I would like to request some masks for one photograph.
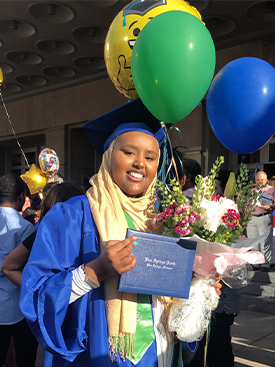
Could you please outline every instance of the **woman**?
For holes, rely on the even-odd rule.
[[[151,219],[154,215],[155,190],[154,188],[161,147],[165,134],[158,122],[145,108],[139,100],[135,100],[87,124],[85,130],[90,129],[87,134],[99,153],[103,153],[102,163],[98,173],[90,179],[91,187],[85,196],[74,198],[65,203],[58,204],[48,212],[40,226],[29,261],[23,272],[21,299],[20,305],[41,345],[47,351],[44,355],[44,367],[81,366],[103,367],[101,366],[173,366],[174,346],[168,342],[168,333],[161,320],[162,306],[157,297],[140,302],[139,295],[117,291],[119,275],[135,267],[136,259],[131,254],[133,247],[137,245],[135,237],[125,238],[127,223],[125,212],[129,215],[136,229],[144,231],[152,231]],[[121,121],[145,121],[151,127],[135,122],[120,124]],[[174,358],[175,366],[179,362]]]
[[[29,258],[30,254],[36,235],[36,231],[29,236],[7,256],[2,265],[1,270],[6,277],[13,283],[19,287],[21,284],[22,270],[26,264]],[[52,187],[45,199],[42,203],[41,207],[41,211],[39,221],[41,221],[46,214],[56,203],[65,201],[72,197],[85,194],[84,193],[80,186],[73,182],[63,182]]]

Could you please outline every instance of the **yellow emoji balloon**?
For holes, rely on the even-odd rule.
[[[1,87],[3,82],[3,73],[1,67],[0,70],[0,89],[1,91]]]
[[[114,19],[109,29],[105,42],[104,55],[107,71],[110,78],[118,90],[131,100],[139,96],[138,95],[133,84],[131,65],[132,51],[136,40],[139,34],[146,24],[154,17],[162,13],[175,10],[189,13],[201,20],[201,16],[197,9],[184,0],[146,0],[140,1],[134,0],[123,8]]]
[[[31,168],[26,173],[21,175],[20,177],[25,181],[32,195],[36,193],[37,193],[43,189],[47,182],[47,176],[34,164],[32,164]]]

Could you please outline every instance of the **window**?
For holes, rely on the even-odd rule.
[[[268,161],[271,162],[275,162],[275,143],[270,143],[269,146],[269,156]]]
[[[8,152],[7,156],[8,162],[8,166],[10,166],[10,172],[16,174],[20,175],[24,173],[29,170],[28,163],[30,167],[33,163],[37,165],[37,148],[35,147],[33,148],[28,148],[23,150],[25,157],[24,156],[21,151],[17,150]],[[26,161],[27,158],[27,163]]]
[[[260,160],[260,150],[257,151],[251,154],[238,154],[238,164],[245,163],[245,164],[254,163],[258,163]]]

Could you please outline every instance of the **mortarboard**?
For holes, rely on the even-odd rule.
[[[166,136],[166,135],[158,119],[150,113],[139,98],[136,99],[121,106],[84,124],[82,127],[86,135],[96,150],[101,155],[106,151],[115,137],[129,131],[141,131],[149,134],[155,136],[161,148]]]

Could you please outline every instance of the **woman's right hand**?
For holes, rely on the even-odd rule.
[[[135,246],[134,242],[135,242],[137,238],[132,236],[122,241],[118,241],[114,240],[108,241],[102,252],[98,258],[89,262],[85,266],[85,271],[87,275],[97,282],[101,282],[107,278],[116,275],[121,274],[132,269],[136,263],[136,258],[131,254],[132,250]]]

